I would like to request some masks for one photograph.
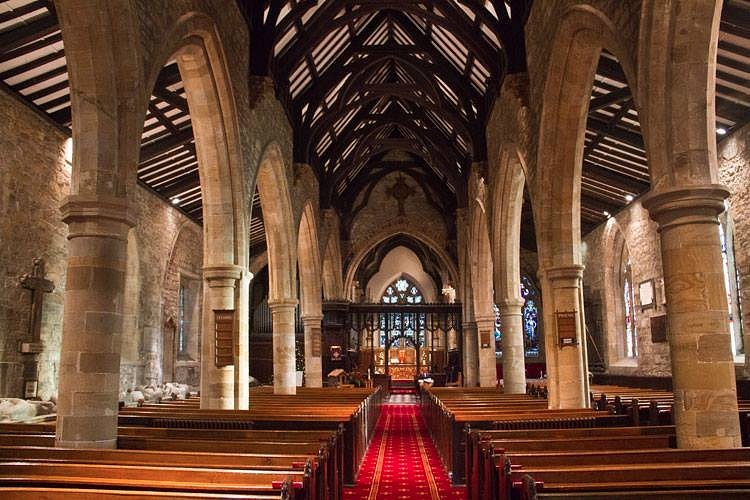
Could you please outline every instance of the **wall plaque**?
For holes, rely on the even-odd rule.
[[[215,310],[215,366],[220,367],[234,365],[234,310]]]
[[[492,332],[488,330],[483,329],[480,333],[480,337],[481,345],[482,348],[490,348],[491,344]]]
[[[664,315],[654,316],[650,317],[650,323],[651,335],[652,343],[660,343],[667,342],[667,335],[668,329],[667,316],[665,313]]]
[[[575,345],[578,343],[577,338],[577,331],[576,327],[577,315],[577,311],[573,311],[569,312],[556,312],[556,324],[559,346],[562,347]]]
[[[321,357],[321,328],[313,328],[311,338],[312,336],[312,342],[311,348],[313,357]]]

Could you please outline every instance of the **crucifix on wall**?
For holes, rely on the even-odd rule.
[[[406,183],[400,174],[396,182],[385,192],[390,196],[396,200],[398,204],[398,216],[405,216],[404,205],[407,198],[415,194],[415,189]]]
[[[44,298],[45,294],[50,293],[54,290],[53,282],[45,278],[45,264],[43,259],[39,258],[34,260],[32,273],[23,275],[18,281],[21,286],[31,291],[31,301],[29,317],[28,336],[25,342],[21,342],[19,347],[20,351],[24,356],[24,397],[28,399],[36,398],[37,394],[38,368],[38,354],[42,352],[43,347],[41,341],[41,327]]]

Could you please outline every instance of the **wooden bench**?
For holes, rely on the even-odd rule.
[[[256,470],[222,469],[208,469],[196,467],[186,467],[96,464],[70,462],[58,463],[16,460],[18,461],[0,461],[0,495],[5,487],[20,487],[126,489],[135,491],[204,494],[232,494],[255,495],[262,498],[303,499],[310,498],[310,491],[305,489],[304,472],[272,472]]]

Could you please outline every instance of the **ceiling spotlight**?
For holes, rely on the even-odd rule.
[[[178,205],[180,202],[181,201],[179,197],[174,197],[176,198],[172,198],[171,203],[174,205]]]
[[[625,197],[626,202],[632,202],[634,200],[634,196],[631,194],[626,194]]]
[[[720,127],[716,129],[716,133],[719,135],[725,135],[727,132],[726,128]]]
[[[603,215],[607,218],[609,219],[611,216],[611,214],[607,211],[603,211]]]

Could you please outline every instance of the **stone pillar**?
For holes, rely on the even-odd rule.
[[[502,353],[504,394],[524,394],[526,390],[525,359],[524,336],[522,310],[525,301],[521,298],[504,300],[497,304],[502,324]]]
[[[322,316],[303,316],[302,320],[304,327],[305,365],[305,387],[322,387],[322,375],[321,334]],[[364,370],[364,367],[359,368]]]
[[[544,319],[545,345],[548,375],[549,408],[582,408],[589,406],[587,374],[588,372],[585,351],[585,342],[582,295],[582,277],[584,268],[581,264],[561,267],[549,268],[540,273],[543,287]],[[576,312],[575,320],[576,344],[560,347],[558,335],[556,312],[572,312]]]
[[[295,337],[295,308],[298,302],[293,299],[283,299],[276,301],[269,301],[269,307],[272,313],[273,331],[273,354],[274,376],[274,394],[281,394],[292,395],[296,394]]]
[[[242,410],[249,409],[249,364],[250,354],[249,350],[250,334],[250,327],[249,323],[250,313],[250,285],[253,275],[249,271],[241,272],[241,278],[238,282],[236,292],[237,330],[237,334],[235,354],[235,365],[236,367],[234,375],[235,395],[235,408]]]
[[[231,265],[208,266],[203,269],[204,282],[203,319],[201,353],[201,409],[235,409],[235,373],[237,348],[235,338],[235,365],[216,367],[216,330],[215,311],[235,310],[235,319],[234,334],[238,334],[237,322],[239,313],[235,309],[235,297],[237,281],[241,279],[242,270],[239,266]]]
[[[495,387],[497,384],[497,377],[496,358],[494,328],[495,319],[493,315],[492,317],[477,318],[476,322],[477,326],[478,343],[478,367],[479,383],[480,387]]]
[[[724,199],[729,196],[728,190],[718,184],[675,189],[651,194],[642,201],[644,206],[659,226],[666,299],[668,310],[668,328],[674,396],[674,418],[676,426],[678,448],[725,448],[741,446],[734,367],[731,353],[727,305],[718,228],[718,216],[724,209]]]
[[[465,387],[476,387],[478,382],[478,337],[477,324],[474,322],[464,322],[462,326],[463,330],[463,350],[464,354],[463,367],[463,379]]]
[[[68,198],[62,208],[63,220],[69,227],[68,260],[59,376],[56,439],[56,446],[79,448],[115,448],[117,440],[118,396],[128,231],[134,224],[128,213],[127,201],[121,198],[100,196],[92,197],[75,195]]]

